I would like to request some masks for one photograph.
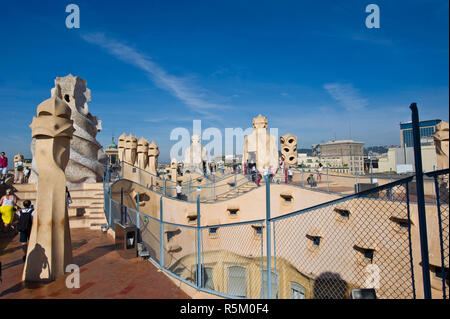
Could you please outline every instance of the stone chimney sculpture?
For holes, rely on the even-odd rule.
[[[125,152],[126,140],[127,136],[124,132],[118,139],[118,157],[120,162],[124,161],[125,155],[124,156]]]
[[[436,150],[437,160],[437,169],[440,170],[449,168],[449,123],[442,121],[435,127],[435,132],[433,136]]]
[[[153,141],[149,144],[148,153],[148,170],[151,174],[156,175],[157,175],[157,171],[159,152],[159,148],[157,144]]]
[[[170,166],[170,171],[171,179],[173,182],[177,182],[177,174],[178,162],[174,157],[171,161]]]
[[[23,281],[51,281],[65,274],[66,266],[72,262],[72,253],[68,213],[66,202],[66,181],[65,170],[70,158],[70,146],[72,137],[75,130],[71,118],[71,107],[62,99],[61,89],[57,84],[54,96],[38,105],[37,117],[34,117],[30,126],[32,130],[32,136],[35,140],[35,160],[39,172],[37,193],[36,212],[34,216],[23,275]]]
[[[137,149],[137,163],[139,168],[144,169],[148,166],[148,158],[149,142],[145,139],[142,137],[138,140]]]
[[[203,174],[203,162],[207,163],[208,157],[206,148],[202,146],[201,141],[201,136],[193,134],[191,138],[192,143],[186,150],[184,155],[183,168],[184,173],[194,173]]]
[[[281,139],[280,140],[281,154],[281,159],[284,161],[287,166],[296,166],[298,162],[297,145],[297,137],[291,134],[287,134],[279,138]]]
[[[264,167],[268,168],[271,166],[278,169],[278,143],[276,138],[274,135],[270,135],[267,130],[268,124],[267,118],[260,115],[253,119],[253,132],[245,138],[244,142],[243,165],[245,165],[247,161],[255,163],[259,171],[263,171]]]
[[[130,164],[133,165],[135,164],[137,157],[137,138],[131,135],[131,134],[126,138],[125,143],[125,161]]]
[[[88,104],[91,100],[91,91],[87,87],[87,82],[80,77],[70,74],[64,77],[56,77],[54,87],[58,86],[63,100],[67,103],[71,110],[71,117],[75,131],[71,143],[70,159],[65,171],[67,183],[70,189],[80,188],[83,183],[93,183],[102,181],[104,172],[106,168],[107,158],[102,146],[96,139],[97,134],[102,130],[101,121],[90,113]],[[30,183],[36,183],[38,179],[38,170],[33,159],[32,172],[30,179]],[[35,139],[32,140],[31,149],[34,158]],[[53,97],[55,93],[55,87],[50,91]]]

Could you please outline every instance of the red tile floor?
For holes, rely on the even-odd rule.
[[[71,299],[75,298],[84,299],[125,299],[129,298],[152,299],[185,299],[190,298],[151,263],[140,258],[124,259],[114,250],[114,240],[111,236],[104,234],[99,230],[79,229],[72,229],[71,233],[73,252],[73,263],[80,267],[80,289],[70,289],[65,286],[66,277],[59,278],[53,282],[45,284],[37,283],[23,283],[21,279],[24,265],[22,258],[24,254],[19,242],[18,235],[13,237],[0,234],[0,261],[2,265],[2,282],[0,282],[0,299],[57,298]]]

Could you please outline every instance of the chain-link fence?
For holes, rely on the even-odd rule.
[[[437,225],[431,228],[432,239],[430,247],[430,259],[431,285],[437,296],[441,293],[443,299],[449,299],[449,174],[447,170],[425,174],[434,179],[435,185],[435,190],[436,198],[434,203],[427,206],[427,215],[431,218],[437,219]]]
[[[140,212],[138,202],[135,210],[109,197],[110,191],[105,191],[105,211],[110,227],[119,221],[135,224],[139,230],[139,240],[149,252],[150,258],[162,269],[171,275],[200,290],[231,298],[266,298],[299,299],[350,298],[352,289],[374,288],[378,298],[407,299],[422,296],[419,226],[417,215],[417,199],[414,176],[400,180],[312,207],[273,218],[229,224],[205,225],[200,213],[203,204],[197,196],[197,212],[189,225],[169,222],[162,217],[163,203],[161,198],[159,219]],[[436,222],[429,218],[428,230],[431,234],[430,253],[430,269],[433,280],[434,298],[448,298],[449,221],[448,202],[448,170],[426,174],[435,180],[436,202],[426,202],[427,215],[436,217]],[[265,183],[265,187],[270,188],[270,183]],[[261,211],[261,217],[267,212]]]
[[[295,298],[301,296],[305,298],[334,299],[348,298],[352,289],[375,288],[379,298],[414,298],[413,263],[410,249],[411,237],[411,223],[408,204],[404,201],[392,200],[391,193],[404,194],[407,198],[407,185],[408,179],[398,184],[393,184],[387,188],[383,187],[353,196],[294,213],[273,220],[273,232],[276,254],[275,260],[280,276],[279,298]]]
[[[238,298],[264,298],[264,282],[263,273],[265,261],[263,257],[264,253],[263,247],[264,243],[263,221],[253,221],[251,222],[223,225],[207,226],[201,228],[201,258],[200,262],[202,266],[201,281],[201,287],[207,290],[228,296],[232,296]]]

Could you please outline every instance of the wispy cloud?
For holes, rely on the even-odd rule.
[[[190,117],[178,117],[180,116],[174,117],[165,116],[163,117],[156,117],[148,118],[144,119],[145,122],[152,123],[160,123],[171,122],[169,123],[176,122],[192,122],[194,118]]]
[[[214,118],[216,110],[222,110],[228,108],[226,105],[222,105],[211,101],[207,90],[197,87],[190,83],[184,78],[178,77],[170,74],[160,66],[154,62],[147,56],[131,46],[124,44],[113,38],[108,38],[102,33],[82,34],[83,39],[88,42],[104,49],[111,55],[124,62],[132,65],[144,71],[158,87],[167,91],[186,105],[192,110],[209,118]]]
[[[351,111],[352,110],[360,110],[365,108],[368,104],[368,100],[361,97],[358,89],[354,88],[352,84],[346,83],[330,83],[323,86],[328,92],[331,96],[334,99],[342,106],[347,110]]]

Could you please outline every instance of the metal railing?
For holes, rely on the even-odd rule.
[[[228,298],[349,298],[351,289],[374,287],[379,298],[414,298],[422,296],[423,292],[420,281],[420,250],[416,245],[420,225],[416,225],[417,203],[411,190],[415,177],[408,177],[388,184],[312,207],[274,218],[270,216],[270,182],[266,181],[266,211],[260,214],[264,219],[237,223],[214,225],[205,225],[201,218],[201,206],[210,204],[200,202],[200,197],[197,198],[197,215],[193,222],[188,224],[172,223],[164,219],[163,195],[161,196],[159,216],[148,216],[137,209],[127,208],[124,204],[111,198],[111,187],[105,189],[105,212],[110,228],[125,214],[127,221],[138,226],[140,239],[150,253],[151,260],[167,273],[197,289]],[[430,270],[440,284],[443,298],[448,298],[448,170],[426,174],[436,180],[437,201],[426,206],[427,211],[435,212],[438,219],[437,228],[429,230],[439,234],[438,265],[432,258]]]

